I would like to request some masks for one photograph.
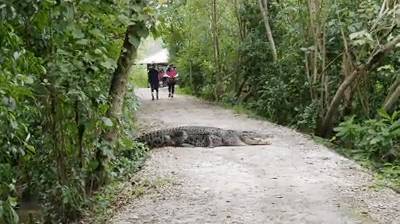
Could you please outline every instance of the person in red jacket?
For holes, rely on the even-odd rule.
[[[167,69],[168,81],[168,89],[169,93],[168,97],[174,98],[173,97],[175,91],[175,87],[177,75],[176,67],[172,65]]]

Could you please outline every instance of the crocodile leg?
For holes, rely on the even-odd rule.
[[[183,146],[183,145],[188,137],[188,135],[186,131],[182,130],[175,132],[173,137],[175,146]]]
[[[223,141],[221,137],[220,136],[212,135],[212,134],[208,136],[208,147],[213,148],[218,146],[222,146],[223,145]]]

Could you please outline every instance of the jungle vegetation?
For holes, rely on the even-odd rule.
[[[343,147],[346,154],[371,164],[386,176],[400,180],[400,110],[399,106],[400,88],[400,28],[400,5],[398,0],[285,0],[160,0],[156,1],[134,0],[0,0],[0,148],[0,223],[19,223],[18,210],[25,201],[37,201],[43,209],[43,218],[46,223],[68,223],[79,218],[83,209],[89,205],[93,194],[114,179],[121,177],[138,165],[147,148],[131,139],[135,130],[131,114],[138,106],[132,90],[130,74],[141,40],[151,34],[162,38],[181,77],[181,86],[188,93],[210,100],[244,107],[276,123],[289,126],[326,138]]]

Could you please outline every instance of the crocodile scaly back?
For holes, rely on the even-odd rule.
[[[201,126],[184,126],[180,127],[159,130],[146,133],[137,138],[136,140],[145,144],[152,148],[171,146],[176,147],[182,146],[205,147],[230,146],[257,145],[264,145],[271,144],[265,139],[271,136],[262,135],[254,132],[243,131],[225,130],[220,128]]]

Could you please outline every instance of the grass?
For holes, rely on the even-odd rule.
[[[183,87],[175,86],[179,88],[175,88],[176,93],[182,95],[193,95],[191,89],[188,87]]]
[[[148,84],[147,70],[146,65],[134,65],[132,68],[132,70],[131,74],[129,78],[130,83],[136,88],[146,88]]]

